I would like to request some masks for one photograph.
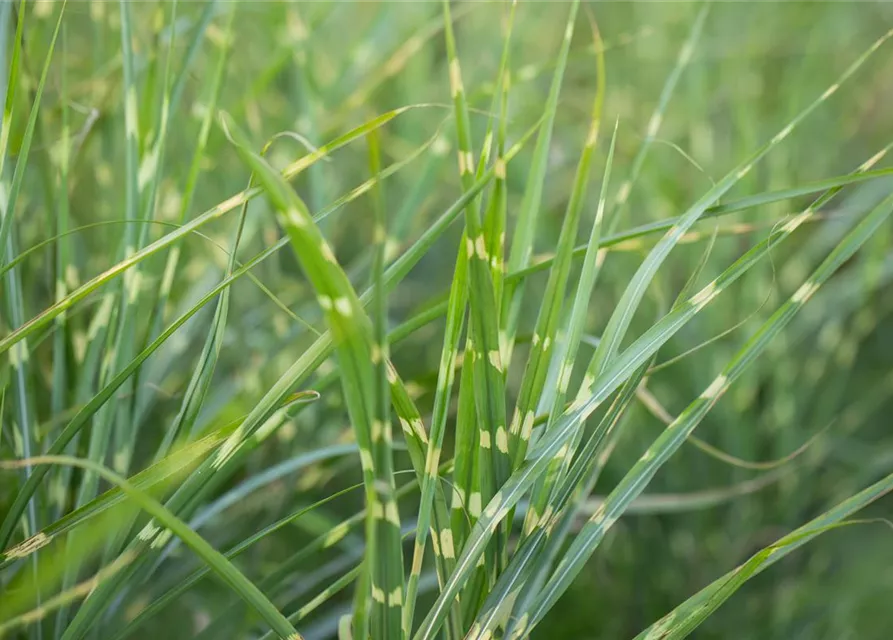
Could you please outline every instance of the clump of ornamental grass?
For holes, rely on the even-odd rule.
[[[520,37],[542,39],[548,20],[525,22],[515,1],[487,8],[427,4],[385,9],[357,36],[341,5],[205,4],[5,3],[0,8],[5,68],[0,164],[3,354],[0,459],[0,636],[39,638],[219,637],[524,638],[531,634],[570,635],[548,614],[579,581],[592,581],[590,560],[627,516],[703,511],[772,487],[792,514],[803,512],[795,476],[819,470],[833,454],[829,433],[851,433],[882,405],[893,380],[884,375],[842,412],[840,379],[828,373],[855,370],[856,354],[884,317],[877,304],[893,272],[888,218],[893,209],[884,145],[842,175],[786,184],[770,163],[773,188],[760,190],[750,180],[859,75],[893,32],[886,32],[789,111],[781,125],[729,169],[714,171],[660,133],[713,19],[708,4],[696,6],[642,136],[623,141],[623,115],[607,117],[612,87],[608,59],[645,32],[604,40],[591,11],[576,0],[548,8],[561,16],[548,61],[519,65]],[[682,638],[698,627],[745,583],[823,533],[857,522],[851,517],[893,489],[893,474],[883,464],[789,528],[728,561],[637,626],[638,638]],[[675,215],[635,216],[636,192],[649,187],[646,158],[661,152],[681,157],[698,184]],[[735,414],[778,424],[769,457],[731,437],[718,446],[692,435],[723,396],[735,396],[722,429],[736,431]],[[647,488],[672,458],[694,454],[736,484],[701,492],[653,494]],[[570,147],[562,130],[568,79],[581,68],[594,86],[573,93],[577,115]],[[780,337],[820,336],[802,380],[797,352],[778,347]],[[704,539],[749,533],[735,516],[699,521]],[[312,38],[332,22],[363,44],[348,52]],[[482,19],[490,39],[466,56],[456,29]],[[250,28],[284,34],[256,68]],[[538,77],[549,85],[533,108],[516,106]],[[270,131],[263,118],[288,111],[298,130]],[[242,96],[226,90],[246,65],[250,73]],[[803,414],[822,421],[810,431],[786,425]],[[447,104],[415,88],[446,87]],[[762,417],[745,413],[768,393]],[[636,425],[656,417],[662,426],[648,433]],[[397,42],[391,32],[410,24],[410,36]],[[444,73],[427,79],[414,62]]]

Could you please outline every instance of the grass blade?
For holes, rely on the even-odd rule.
[[[547,169],[547,162],[560,90],[566,66],[579,5],[578,0],[574,0],[570,5],[567,22],[549,92],[544,109],[544,125],[538,136],[532,162],[512,239],[507,268],[510,273],[526,267],[532,254],[533,243]],[[516,332],[523,291],[523,283],[506,281],[501,310],[501,327],[506,335],[506,367],[510,359],[511,347]]]
[[[371,577],[371,620],[376,633],[386,638],[400,633],[400,611],[403,576],[399,515],[395,499],[389,423],[384,425],[375,418],[374,374],[372,354],[376,346],[372,326],[358,297],[302,202],[282,178],[259,156],[250,152],[232,123],[224,120],[222,124],[243,160],[251,167],[280,213],[280,223],[285,227],[298,258],[317,292],[319,304],[325,312],[341,365],[344,392],[360,452],[368,512],[366,527],[367,547],[364,567]],[[365,624],[355,631],[365,636]],[[355,622],[364,620],[362,614]]]
[[[766,547],[739,566],[704,588],[637,636],[634,640],[651,640],[680,639],[687,636],[748,580],[757,575],[794,551],[827,531],[850,523],[845,519],[893,490],[893,474],[891,474]]]
[[[191,548],[225,582],[256,610],[277,634],[284,640],[297,640],[301,637],[292,626],[259,589],[255,586],[233,565],[221,554],[160,503],[135,487],[124,478],[104,467],[91,461],[64,456],[39,456],[31,459],[31,464],[62,464],[89,469],[106,480],[119,486],[124,493],[157,521],[163,530],[157,525],[149,523],[155,531],[162,531],[161,537],[175,535]],[[0,466],[8,468],[20,465],[22,461],[10,462],[2,462]]]

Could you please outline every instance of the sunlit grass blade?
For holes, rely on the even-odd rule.
[[[284,640],[296,640],[300,637],[294,628],[257,587],[221,554],[160,503],[135,487],[124,478],[104,467],[90,461],[64,456],[43,456],[30,459],[32,464],[64,464],[84,468],[88,468],[108,481],[117,485],[134,502],[151,516],[158,524],[151,524],[152,528],[162,536],[177,536],[214,570],[214,572],[256,610],[277,634]],[[0,466],[7,468],[21,464],[4,462]]]
[[[34,536],[0,554],[0,568],[5,568],[10,562],[23,556],[26,550],[31,554],[55,538],[120,503],[125,498],[121,489],[111,489],[85,505],[71,512],[44,528]],[[192,443],[145,470],[133,476],[129,480],[137,489],[146,490],[164,482],[179,473],[212,450],[235,430],[238,423],[236,422]]]

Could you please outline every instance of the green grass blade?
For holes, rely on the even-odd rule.
[[[558,331],[565,293],[570,273],[573,245],[576,237],[588,186],[591,163],[597,144],[605,92],[605,64],[601,40],[595,28],[597,87],[589,120],[588,133],[577,167],[570,198],[564,215],[556,250],[556,258],[552,265],[533,333],[530,352],[522,377],[521,388],[509,430],[509,446],[514,470],[518,467],[525,457],[530,438],[536,407],[544,391],[548,371],[553,358],[558,357]],[[568,342],[561,372],[568,371],[576,354],[579,337],[576,342]],[[596,245],[601,223],[601,214],[597,213],[593,229]],[[571,322],[580,314],[585,316],[586,304],[581,311],[575,306]],[[590,286],[585,289],[586,303],[591,290]],[[610,167],[613,150],[613,142],[607,166]],[[563,397],[557,402],[563,405]]]
[[[91,461],[64,456],[42,456],[31,459],[32,464],[64,464],[89,469],[109,482],[116,484],[128,497],[157,521],[159,525],[149,524],[157,530],[161,526],[167,537],[175,535],[194,551],[215,573],[257,611],[276,633],[284,640],[296,640],[301,637],[293,627],[257,587],[221,554],[160,503],[135,487],[124,478],[104,467]],[[18,462],[13,463],[0,463],[4,467],[18,466]]]
[[[585,327],[590,300],[600,269],[604,254],[600,252],[600,242],[617,134],[616,122],[602,179],[601,191],[578,284],[570,314],[566,338],[556,347],[555,359],[562,364],[559,371],[557,390],[552,393],[553,398],[546,433],[564,410],[571,375]],[[563,458],[552,462],[542,482],[538,482],[525,518],[524,532],[532,530],[534,520],[544,513],[549,494],[555,486],[555,481],[567,467],[568,461]],[[571,448],[576,449],[578,435]],[[528,412],[528,420],[533,421],[533,416]]]
[[[617,192],[616,199],[614,205],[617,210],[612,217],[612,228],[621,217],[628,202],[629,197],[641,171],[651,145],[658,133],[670,100],[680,77],[687,67],[699,42],[710,6],[709,1],[704,1],[693,23],[686,40],[679,52],[674,68],[668,76],[664,84],[656,106],[648,122],[646,134],[637,150],[631,166],[628,178],[622,182]]]
[[[387,338],[388,330],[388,296],[384,281],[386,243],[388,235],[385,197],[380,180],[370,190],[374,218],[373,235],[372,296],[371,309],[372,327],[370,356],[373,367],[373,430],[376,423],[381,432],[377,448],[373,431],[373,442],[376,468],[382,468],[381,474],[391,480],[390,493],[394,492],[391,424],[390,413],[391,398],[389,380],[390,351]],[[403,600],[403,562],[399,528],[398,523],[395,537],[392,526],[386,528],[380,548],[376,553],[380,567],[373,574],[373,586],[378,585],[388,596],[388,602],[374,605],[371,623],[374,637],[391,638],[401,637],[401,616]],[[380,145],[377,131],[373,131],[367,137],[369,152],[370,176],[377,176],[381,171]],[[377,594],[373,590],[373,601]],[[397,558],[393,557],[396,548]]]
[[[495,300],[500,301],[502,297],[505,262],[505,235],[507,215],[507,178],[504,158],[506,147],[508,112],[508,101],[511,81],[510,60],[512,31],[514,26],[517,0],[512,0],[510,9],[497,81],[490,112],[498,112],[495,167],[497,168],[492,191],[483,222],[483,230],[487,243],[487,252],[490,257],[491,271],[494,284]],[[486,153],[482,153],[480,167],[484,164]],[[500,344],[500,351],[504,360],[506,356]],[[488,123],[488,136],[491,135],[490,129],[491,119]]]
[[[61,137],[54,162],[55,166],[55,184],[58,202],[57,206],[55,232],[59,235],[67,234],[70,224],[69,183],[71,138],[70,115],[68,107],[64,105],[62,109]],[[53,416],[62,414],[66,408],[69,381],[75,374],[68,368],[67,342],[71,339],[70,330],[65,314],[61,314],[54,322],[52,365],[52,393],[50,403]],[[70,283],[76,283],[76,267],[72,259],[70,244],[68,238],[63,238],[56,244],[55,261],[55,300],[58,301],[65,297]],[[70,469],[62,468],[56,480],[59,489],[56,495],[64,496],[65,488],[70,480]],[[63,26],[61,37],[62,65],[67,62],[67,29]],[[60,92],[63,102],[67,99],[68,87],[64,75],[60,83]],[[65,507],[64,500],[57,500],[58,504],[54,505],[53,517],[58,518]]]
[[[2,215],[0,222],[0,264],[4,264],[16,208],[30,152],[42,97],[55,47],[61,27],[67,0],[63,0],[54,30],[50,41],[21,144],[11,182],[7,185],[4,173],[5,160],[8,153],[8,142],[12,119],[13,102],[15,97],[15,91],[7,91],[7,98],[0,137],[0,211]],[[22,3],[13,51],[9,81],[14,84],[17,80],[20,43],[22,34],[20,30],[24,22],[24,3]]]
[[[399,515],[394,497],[394,486],[389,423],[383,424],[375,418],[375,391],[372,353],[376,347],[372,326],[360,300],[302,202],[282,178],[259,156],[250,152],[232,123],[224,120],[223,124],[241,157],[253,170],[279,212],[280,223],[285,227],[297,256],[315,289],[331,330],[341,366],[344,392],[360,452],[368,510],[366,528],[367,544],[365,566],[371,577],[371,620],[376,633],[384,637],[399,637],[403,579]]]
[[[476,471],[476,460],[479,447],[479,438],[477,430],[472,383],[472,368],[464,366],[464,357],[468,350],[468,341],[461,355],[463,362],[460,377],[454,449],[466,453],[456,457],[453,478],[454,489],[451,502],[451,527],[456,548],[461,549],[470,526],[479,514],[480,498],[479,477]]]
[[[570,4],[568,17],[557,62],[544,108],[544,124],[538,136],[512,240],[507,266],[509,273],[527,266],[533,251],[533,242],[540,210],[553,128],[560,90],[567,63],[579,2],[575,0]],[[523,283],[506,281],[502,304],[501,328],[506,333],[506,367],[510,358],[511,348],[517,325],[523,291]]]
[[[845,519],[893,490],[893,474],[884,478],[773,543],[752,556],[747,561],[710,584],[638,635],[634,640],[651,640],[680,639],[686,637],[717,609],[748,580],[757,575],[797,549],[829,530],[848,524]]]
[[[489,256],[487,252],[488,241],[483,232],[478,199],[465,208],[465,240],[468,263],[470,350],[466,350],[466,363],[473,367],[473,383],[477,421],[480,434],[480,447],[488,450],[480,459],[479,471],[482,482],[482,498],[488,500],[509,475],[510,470],[504,390],[504,373],[499,344],[498,314]],[[443,2],[447,54],[449,65],[451,93],[455,112],[460,179],[466,192],[473,184],[474,164],[467,106],[460,64],[458,59],[448,3]],[[496,552],[499,558],[505,557],[504,540],[500,535]],[[493,573],[497,567],[489,567]]]
[[[430,440],[423,468],[425,472],[421,480],[421,493],[411,568],[407,581],[406,596],[403,611],[403,631],[406,636],[411,635],[415,603],[435,497],[435,490],[441,485],[437,473],[449,409],[450,399],[455,373],[455,366],[460,336],[464,320],[467,295],[467,261],[464,250],[460,249],[457,259],[448,301],[446,326],[441,353],[431,423]],[[454,556],[453,528],[435,527],[431,536],[439,536],[439,543],[433,545],[436,556],[442,555],[444,537],[449,537],[448,549],[450,557]],[[461,498],[461,489],[456,488],[460,496],[454,499],[454,504],[465,502]],[[467,454],[457,449],[457,458],[465,458]]]

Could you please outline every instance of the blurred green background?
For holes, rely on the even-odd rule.
[[[678,603],[779,536],[893,470],[893,359],[892,228],[888,224],[733,388],[706,419],[696,435],[734,460],[687,445],[657,475],[637,509],[619,521],[583,573],[534,635],[541,638],[621,638],[633,636]],[[440,5],[433,2],[241,2],[219,101],[261,143],[280,131],[293,131],[314,147],[391,108],[420,104],[381,130],[385,166],[420,153],[384,183],[388,217],[405,246],[461,193],[453,153],[441,153],[453,139]],[[882,2],[720,2],[713,5],[691,62],[676,87],[620,223],[621,229],[677,215],[726,172],[780,129],[893,23],[893,4]],[[124,150],[120,20],[116,2],[68,2],[63,35],[52,65],[14,233],[19,252],[54,235],[58,191],[52,161],[66,107],[75,133],[68,188],[72,228],[122,218]],[[606,44],[607,89],[603,132],[619,122],[614,188],[626,177],[699,6],[680,2],[591,2],[580,13],[558,111],[536,247],[544,255],[554,248],[586,130],[596,80],[591,20]],[[881,522],[847,526],[828,533],[749,583],[695,633],[695,638],[883,640],[893,631],[893,532]],[[892,182],[879,180],[848,189],[807,228],[688,325],[658,356],[659,363],[720,337],[651,376],[648,389],[671,416],[682,410],[856,220],[846,214],[889,193]],[[312,341],[313,333],[293,316],[318,326],[321,314],[288,248],[252,271],[279,302],[245,278],[234,285],[224,346],[199,428],[242,417]],[[892,140],[893,52],[887,47],[736,187],[731,199],[851,172]],[[708,280],[809,199],[797,199],[698,224],[699,235],[672,253],[632,329],[637,334],[681,288],[701,258],[715,227],[718,232],[703,278]],[[566,16],[564,2],[520,2],[514,27],[509,139],[515,140],[540,117]],[[212,317],[206,309],[147,362],[134,393],[140,436],[131,471],[144,468],[176,412]],[[295,508],[360,481],[357,463],[345,457],[284,477],[211,519],[200,531],[215,547],[224,548]],[[172,119],[156,218],[175,223],[199,128],[211,95],[228,3],[220,2],[189,73]],[[155,110],[167,44],[173,35],[176,70],[206,4],[181,1],[172,29],[166,2],[133,2],[139,117],[147,140],[158,124]],[[499,64],[505,6],[495,2],[454,2],[455,30],[479,146]],[[340,391],[334,386],[250,456],[232,486],[300,453],[349,438]],[[182,313],[220,279],[231,238],[232,214],[184,240],[166,318]],[[271,536],[236,562],[252,578],[271,572],[299,545],[361,507],[363,494],[356,490]],[[390,297],[393,326],[447,295],[460,230],[456,225]],[[354,143],[315,166],[295,183],[313,212],[319,211],[369,177],[365,145]],[[224,588],[206,579],[139,631],[137,637],[191,638],[230,601]],[[366,283],[373,216],[361,197],[327,217],[321,226],[357,285]],[[248,173],[216,126],[211,131],[189,218],[244,188]],[[393,361],[424,411],[431,407],[443,325],[435,321],[393,347]],[[652,239],[610,253],[592,302],[589,333],[597,336]],[[662,428],[658,416],[636,405],[592,500],[609,491]],[[114,264],[122,226],[109,223],[68,236],[79,283]],[[26,313],[34,315],[54,301],[53,249],[33,252],[19,267]],[[275,601],[289,611],[346,567],[342,550],[298,568]],[[60,3],[41,2],[25,32],[24,87],[33,92]],[[127,619],[197,562],[182,548],[164,563],[154,581],[124,595],[111,620]],[[265,198],[252,200],[239,253],[247,259],[282,236]],[[37,421],[51,425],[55,411],[42,399],[52,386],[50,338],[31,345]],[[75,357],[100,299],[94,295],[69,312],[71,358]],[[329,634],[350,600],[345,594],[305,624],[308,639]],[[509,225],[524,189],[529,147],[509,172]],[[540,273],[529,285],[520,333],[531,331],[546,275]],[[147,300],[135,342],[146,340],[151,294],[159,287],[163,258],[141,284]],[[275,142],[270,156],[278,167],[305,153],[304,143],[288,136]],[[252,637],[252,619],[223,630],[223,637]],[[861,515],[888,518],[893,501],[887,496]],[[76,366],[68,379],[70,407],[81,398]],[[594,178],[584,219],[590,225],[599,188]],[[15,486],[0,485],[0,509],[11,501]],[[509,371],[509,395],[517,394],[521,369]],[[152,223],[147,239],[163,236],[170,227]],[[10,145],[19,146],[24,122],[15,122]],[[599,176],[605,153],[599,152],[593,174]],[[5,429],[0,451],[12,446]]]

